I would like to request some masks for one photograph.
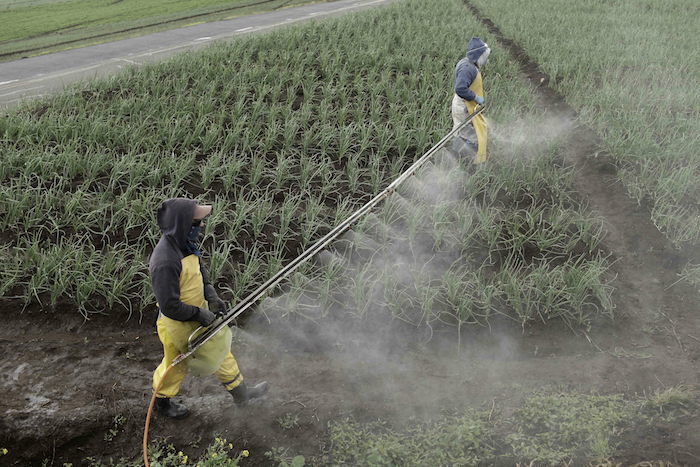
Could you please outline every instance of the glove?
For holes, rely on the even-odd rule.
[[[225,302],[219,298],[217,294],[213,285],[207,284],[204,290],[205,298],[207,301],[209,306],[209,310],[213,311],[218,317],[224,314],[227,307]]]
[[[474,100],[477,104],[482,105],[484,104],[484,98],[482,96],[478,96],[478,94],[474,99]]]
[[[215,314],[206,309],[200,308],[196,316],[195,314],[195,320],[199,322],[202,326],[207,327],[212,324],[212,323],[216,318]]]

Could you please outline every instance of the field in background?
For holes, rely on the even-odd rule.
[[[11,0],[0,5],[0,60],[7,60],[97,43],[179,27],[194,23],[225,19],[235,16],[248,15],[311,2],[313,0],[215,0],[177,1],[155,0],[144,1],[134,0],[111,1],[69,0]]]
[[[700,32],[696,19],[700,14],[700,4],[693,0],[676,0],[660,3],[651,0],[610,2],[603,0],[589,0],[573,3],[563,0],[546,0],[518,4],[505,0],[469,0],[498,25],[506,36],[515,40],[552,80],[551,85],[565,96],[568,103],[578,111],[582,121],[591,126],[602,139],[605,149],[615,160],[619,168],[619,175],[632,196],[640,202],[647,201],[651,208],[652,221],[678,246],[698,245],[700,241],[700,93]]]

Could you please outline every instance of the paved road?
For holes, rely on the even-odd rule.
[[[0,108],[14,107],[26,98],[42,96],[62,89],[67,85],[83,80],[106,75],[123,68],[160,60],[182,51],[195,49],[208,45],[213,41],[266,30],[303,21],[342,14],[388,3],[393,0],[338,0],[333,2],[312,4],[228,20],[206,23],[98,45],[79,48],[0,64]]]

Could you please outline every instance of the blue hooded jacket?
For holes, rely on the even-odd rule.
[[[468,101],[473,101],[476,96],[469,88],[476,77],[478,72],[477,62],[483,53],[485,53],[488,47],[484,41],[477,37],[473,37],[468,43],[466,56],[457,63],[455,70],[455,82],[454,91],[460,97]]]

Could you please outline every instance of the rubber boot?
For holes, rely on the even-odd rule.
[[[248,388],[245,382],[243,382],[238,386],[229,391],[233,398],[236,405],[243,408],[252,399],[261,397],[269,391],[269,383],[264,381]]]
[[[156,412],[167,417],[175,419],[181,419],[186,417],[189,415],[189,411],[185,405],[173,401],[169,398],[156,398],[155,404],[155,408]]]

